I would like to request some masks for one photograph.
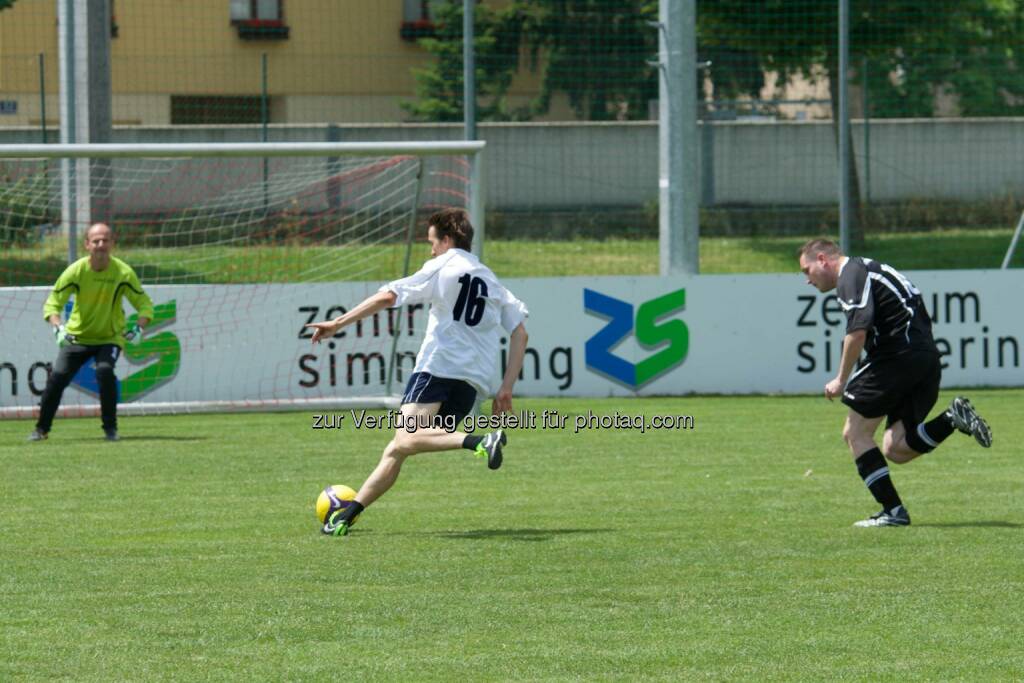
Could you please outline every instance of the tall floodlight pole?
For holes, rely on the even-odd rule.
[[[848,106],[848,92],[847,75],[849,71],[849,0],[838,0],[839,52],[839,61],[838,74],[833,75],[838,79],[837,89],[839,100],[838,114],[839,118],[838,127],[839,143],[838,147],[839,183],[840,246],[844,253],[850,253],[850,188],[851,184],[849,158],[850,154],[850,124]]]
[[[475,38],[475,25],[474,21],[475,7],[475,0],[463,0],[463,28],[464,42],[463,47],[464,67],[463,71],[464,81],[464,140],[471,141],[476,139],[476,107],[475,56],[474,44]]]
[[[464,89],[463,99],[464,109],[464,139],[470,141],[477,140],[476,109],[475,47],[475,24],[474,17],[476,0],[463,0],[463,30],[464,42],[463,47],[464,67],[463,71]],[[470,159],[470,192],[468,209],[471,223],[474,227],[475,233],[472,248],[473,253],[482,258],[483,252],[485,225],[483,208],[481,155],[473,155]]]
[[[60,143],[104,143],[110,141],[111,117],[110,40],[110,0],[57,0],[60,62]],[[69,238],[69,261],[77,258],[78,228],[99,220],[110,220],[110,183],[109,160],[76,159],[62,161],[61,174],[62,200],[62,228]]]
[[[659,0],[659,231],[660,256],[659,271],[662,275],[697,274],[699,270],[699,235],[697,114],[696,0]]]
[[[73,123],[76,119],[75,75],[74,70],[76,52],[74,22],[75,17],[73,0],[58,0],[59,56],[59,104],[60,130],[59,141],[63,144],[77,143],[76,127]],[[68,236],[69,244],[68,260],[73,263],[77,258],[76,216],[77,212],[76,181],[75,177],[79,160],[61,159],[61,204],[62,232]]]

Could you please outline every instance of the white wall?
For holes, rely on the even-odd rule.
[[[488,207],[509,210],[639,207],[657,200],[657,128],[653,122],[565,123],[481,124],[480,136],[487,141],[485,185]],[[1024,119],[926,119],[918,120],[874,120],[870,126],[871,198],[881,201],[914,199],[977,200],[1019,196],[1024,190]],[[836,202],[837,182],[834,139],[831,122],[716,122],[713,127],[714,201],[759,205],[827,204]],[[115,142],[260,141],[261,126],[198,126],[194,127],[122,127],[114,131]],[[338,125],[336,135],[343,141],[388,141],[460,139],[460,125]],[[271,126],[270,139],[280,141],[321,141],[329,138],[326,126]],[[0,129],[0,144],[39,142],[38,129]],[[863,124],[855,122],[852,127],[863,192],[867,190]],[[182,187],[186,179],[168,181]]]

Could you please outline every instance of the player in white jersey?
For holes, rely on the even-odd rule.
[[[379,464],[360,489],[353,502],[343,508],[332,505],[321,532],[330,535],[346,535],[357,516],[395,483],[405,458],[418,453],[466,448],[487,459],[489,469],[500,468],[507,436],[502,429],[480,436],[434,426],[441,417],[446,425],[459,423],[473,408],[478,394],[494,394],[492,413],[511,411],[512,389],[522,367],[528,335],[524,325],[528,308],[500,283],[493,272],[470,252],[473,229],[464,210],[450,209],[434,213],[427,222],[432,257],[417,273],[388,284],[347,313],[331,321],[311,324],[314,344],[333,336],[339,329],[386,308],[416,303],[431,303],[424,341],[402,400],[401,413],[406,424],[415,420],[416,429],[399,428],[385,449]],[[504,334],[510,334],[509,358],[503,379],[497,387],[499,344]]]

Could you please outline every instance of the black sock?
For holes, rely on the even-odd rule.
[[[889,470],[885,460],[879,448],[875,447],[859,456],[856,460],[857,469],[865,484],[876,500],[882,505],[883,509],[887,512],[902,504],[900,497],[896,491],[889,474]]]
[[[344,521],[351,524],[358,515],[365,509],[363,505],[357,501],[353,500],[345,507],[338,521]]]
[[[950,436],[956,430],[952,422],[944,412],[930,421],[923,423],[923,429],[936,444],[940,443]]]
[[[907,432],[906,441],[908,446],[919,453],[929,453],[954,432],[955,428],[947,416],[943,413],[930,421],[918,425]]]
[[[484,440],[484,436],[468,435],[463,440],[462,448],[470,450],[475,450],[477,446]]]

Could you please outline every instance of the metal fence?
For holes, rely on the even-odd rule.
[[[109,25],[112,141],[377,140],[459,137],[463,111],[462,2],[212,2],[200,0],[113,2]],[[486,179],[490,252],[506,275],[658,272],[657,28],[658,2],[634,0],[508,0],[478,4],[475,13],[478,135],[489,142]],[[1024,7],[994,0],[849,0],[850,160],[855,247],[911,268],[998,267],[1022,211],[1024,70],[1019,67]],[[792,251],[807,236],[838,234],[838,0],[701,0],[697,1],[701,272],[792,270]],[[55,142],[60,123],[57,12],[55,0],[18,0],[0,12],[0,137],[6,142]],[[537,258],[540,251],[573,255],[561,260]]]

